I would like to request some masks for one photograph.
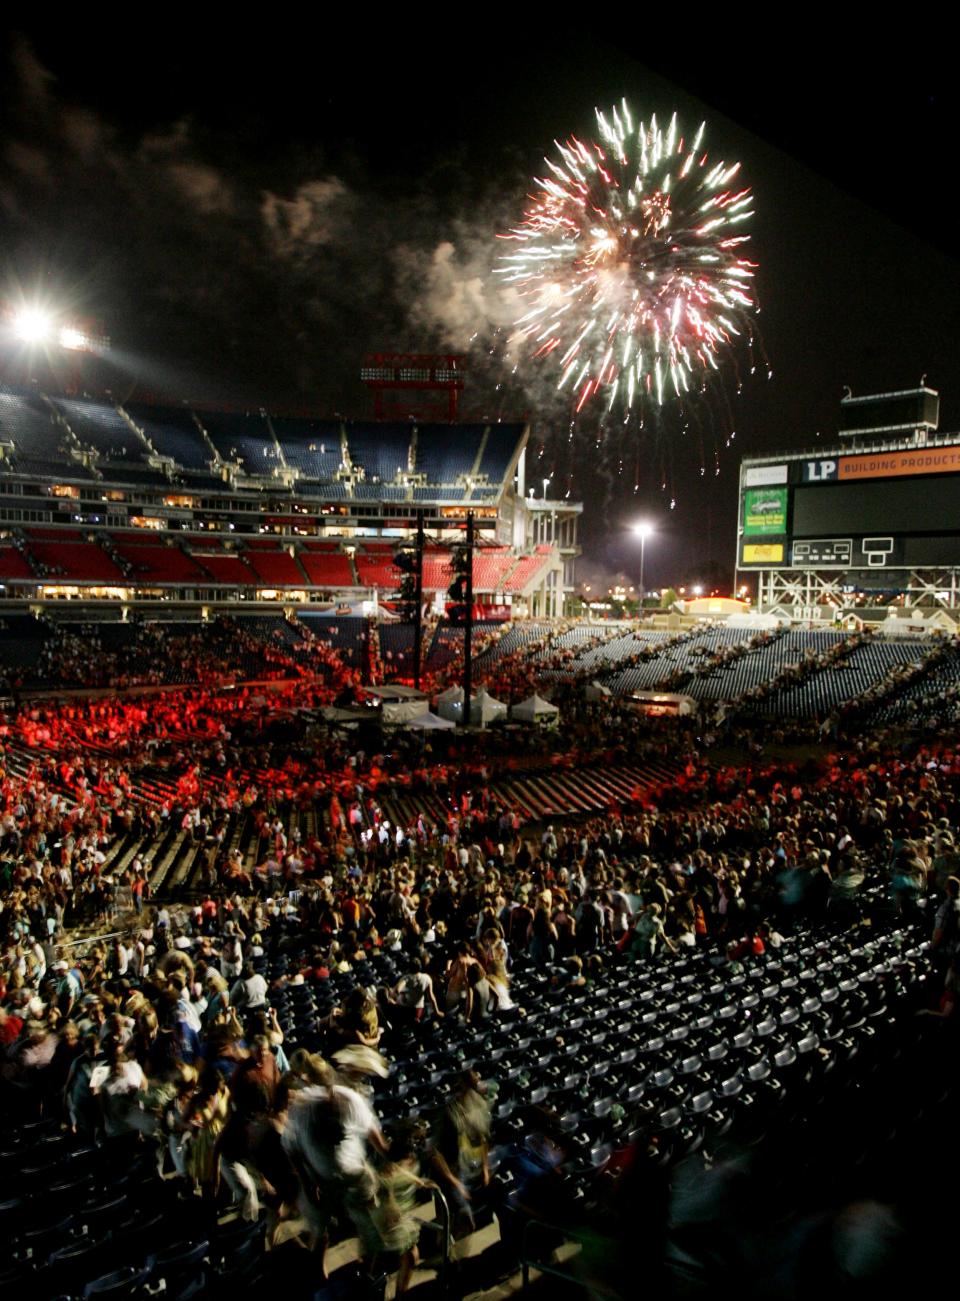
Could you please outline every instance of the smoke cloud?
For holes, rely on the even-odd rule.
[[[506,386],[517,410],[530,404],[511,376],[502,342],[517,305],[491,272],[509,205],[501,198],[477,205],[473,179],[451,164],[444,170],[442,211],[436,195],[441,183],[428,175],[386,200],[361,165],[348,178],[337,174],[315,150],[293,147],[275,164],[267,157],[239,158],[231,138],[186,116],[131,134],[128,126],[68,97],[27,42],[14,46],[6,88],[11,127],[4,148],[8,179],[0,186],[0,221],[9,259],[6,289],[42,284],[78,309],[100,318],[127,358],[142,353],[146,371],[164,361],[172,389],[181,375],[182,396],[233,391],[251,400],[361,411],[364,403],[355,375],[367,350],[453,349],[471,355],[471,398],[501,407]]]

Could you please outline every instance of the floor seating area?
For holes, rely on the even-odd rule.
[[[60,1133],[58,1124],[41,1121],[12,1129],[0,1128],[0,1221],[7,1249],[0,1273],[2,1290],[26,1292],[41,1301],[56,1297],[119,1298],[149,1295],[148,1286],[171,1300],[239,1294],[263,1262],[263,1227],[238,1221],[222,1226],[207,1207],[178,1198],[173,1184],[158,1178],[153,1153],[124,1144],[94,1147],[73,1135]]]
[[[698,700],[712,700],[738,698],[748,691],[774,678],[788,665],[797,663],[808,650],[821,652],[842,641],[842,634],[831,632],[822,633],[803,630],[791,630],[781,637],[742,656],[720,665],[707,674],[699,676],[688,683],[684,690]]]
[[[511,625],[493,645],[481,654],[477,659],[485,662],[494,662],[498,659],[512,654],[522,647],[547,635],[551,625],[534,621],[518,620]]]
[[[463,628],[440,624],[435,630],[426,655],[426,669],[431,672],[438,672],[463,655],[463,643],[464,633]]]
[[[680,634],[660,630],[633,629],[610,636],[596,625],[574,625],[552,635],[550,623],[517,621],[501,634],[497,622],[477,624],[476,663],[482,674],[496,674],[497,663],[531,646],[530,661],[545,685],[598,678],[616,697],[651,689],[680,691],[704,702],[735,702],[743,712],[769,718],[822,718],[838,706],[886,683],[872,716],[879,727],[905,721],[915,726],[956,707],[960,686],[960,652],[917,679],[898,684],[896,669],[916,666],[936,645],[930,641],[874,639],[855,647],[828,668],[813,671],[796,684],[787,682],[759,701],[748,694],[802,661],[804,654],[840,645],[843,634],[790,631],[761,645],[748,647],[744,630],[711,627]],[[143,532],[103,535],[102,546],[79,530],[36,527],[23,531],[22,541],[0,544],[0,581],[31,576],[51,584],[81,582],[108,586],[189,584],[196,587],[264,589],[312,585],[333,590],[358,576],[372,585],[393,570],[392,549],[358,549],[353,558],[334,543],[305,541],[293,554],[273,538],[241,539],[234,550],[215,542],[157,541],[157,535]],[[0,661],[19,674],[31,666],[33,653],[16,645],[22,636],[30,647],[55,637],[56,625],[17,615],[7,620],[9,632],[0,627]],[[424,639],[424,669],[442,674],[462,656],[463,627],[441,622]],[[379,675],[410,671],[413,634],[410,624],[381,624]],[[301,612],[302,627],[318,630],[365,623],[361,618],[332,620],[308,607]],[[448,553],[427,553],[428,584],[452,578]],[[350,635],[346,642],[350,667],[362,667],[361,638]],[[281,613],[264,617],[273,626],[284,625]]]
[[[473,1067],[491,1084],[493,1182],[485,1201],[500,1240],[499,1268],[508,1274],[526,1261],[550,1266],[544,1236],[526,1232],[545,1218],[523,1177],[546,1123],[556,1127],[565,1151],[555,1176],[553,1206],[566,1206],[555,1240],[602,1231],[606,1189],[619,1152],[639,1143],[642,1159],[668,1173],[691,1161],[703,1171],[724,1154],[757,1148],[851,1095],[897,1052],[895,1021],[913,1006],[930,970],[928,946],[910,926],[890,922],[858,939],[798,927],[781,945],[734,974],[700,952],[650,963],[612,962],[588,990],[565,986],[551,969],[523,965],[513,971],[511,992],[518,1009],[484,1025],[444,1024],[440,1034],[428,1020],[402,1030],[388,1028],[383,1047],[392,1061],[389,1078],[375,1083],[374,1105],[385,1126],[405,1117],[430,1120],[463,1070]],[[302,1287],[295,1258],[264,1254],[264,1223],[222,1222],[207,1203],[179,1196],[173,1182],[159,1177],[153,1148],[121,1140],[95,1146],[47,1121],[15,1125],[0,1119],[0,1222],[7,1247],[0,1277],[4,1289],[48,1301],[54,1298],[233,1297],[271,1284]],[[378,952],[343,975],[277,990],[274,999],[288,1052],[324,1043],[322,1021],[357,985],[392,986],[408,967],[403,953]],[[254,964],[272,982],[309,957],[309,943],[295,932]],[[334,1218],[333,1242],[346,1231]]]
[[[439,1051],[400,1066],[379,1090],[386,1115],[428,1110],[445,1078],[472,1064],[499,1083],[495,1116],[501,1143],[523,1138],[529,1109],[545,1104],[560,1116],[586,1176],[601,1166],[632,1130],[646,1129],[659,1140],[662,1157],[671,1162],[703,1145],[711,1146],[735,1127],[754,1136],[799,1084],[808,1090],[836,1066],[878,1050],[889,1018],[929,972],[928,944],[909,928],[897,927],[849,947],[812,932],[797,931],[778,949],[733,976],[702,954],[665,958],[659,964],[613,966],[589,992],[554,987],[550,971],[531,969],[514,975],[510,996],[527,1011],[521,1021],[494,1029],[463,1027]],[[290,1035],[309,1039],[316,1012],[302,994],[285,1008]],[[374,964],[358,978],[382,979]]]
[[[381,623],[379,630],[381,656],[388,670],[392,667],[394,671],[401,673],[412,670],[414,643],[414,629],[411,623]]]
[[[946,661],[937,665],[921,680],[910,683],[891,699],[883,702],[872,714],[870,720],[871,725],[878,728],[907,723],[913,725],[928,725],[936,720],[944,724],[960,720],[960,652],[954,650]]]
[[[553,671],[553,676],[564,677],[571,674],[604,673],[615,669],[618,664],[659,643],[670,640],[670,634],[659,630],[638,629],[621,633],[611,638],[607,637],[601,644],[589,647],[584,653],[576,657],[563,669]],[[592,633],[597,634],[598,630],[595,625]]]
[[[31,615],[21,614],[4,614],[0,619],[0,665],[1,669],[21,670],[28,669],[38,662],[41,649],[50,637],[51,631],[49,625]]]
[[[869,687],[880,681],[892,666],[914,662],[930,649],[930,643],[914,640],[901,642],[876,640],[856,648],[844,661],[811,675],[798,685],[785,687],[754,707],[754,711],[765,717],[806,717],[825,714],[844,702],[858,697]]]
[[[749,691],[775,679],[785,668],[801,663],[807,654],[821,654],[842,643],[847,635],[837,631],[791,630],[757,647],[747,645],[756,634],[753,630],[719,627],[679,634],[647,629],[627,631],[588,648],[561,667],[544,670],[545,679],[561,680],[590,673],[599,675],[614,695],[626,696],[635,691],[670,688],[702,701],[739,700]],[[800,684],[786,685],[759,703],[746,704],[746,708],[765,717],[808,717],[822,714],[882,681],[893,667],[916,663],[933,647],[929,641],[910,639],[900,641],[877,638],[857,647],[847,657],[806,677]],[[540,652],[541,659],[548,660],[555,649],[572,649],[596,636],[597,628],[574,629]],[[744,652],[712,665],[711,658],[741,646]],[[635,663],[625,663],[654,648],[658,652]]]
[[[297,618],[297,622],[319,640],[326,641],[337,650],[338,654],[352,666],[357,667],[363,662],[362,653],[367,635],[367,621],[360,617],[349,616],[333,617],[302,612]]]

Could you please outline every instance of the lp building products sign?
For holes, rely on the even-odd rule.
[[[744,515],[743,532],[745,536],[779,535],[786,533],[788,488],[764,488],[747,490],[744,495]]]

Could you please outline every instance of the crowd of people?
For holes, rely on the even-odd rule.
[[[0,669],[0,677],[7,690],[20,694],[81,689],[121,690],[190,684],[210,685],[227,680],[300,680],[331,684],[336,691],[360,683],[359,664],[351,663],[353,650],[337,646],[338,625],[331,619],[328,634],[319,636],[302,621],[266,620],[268,630],[262,636],[241,621],[221,616],[205,624],[133,617],[128,624],[105,626],[37,619],[32,634],[37,654],[26,663],[20,655]],[[0,667],[6,636],[0,627]],[[285,626],[295,631],[293,638],[281,635]]]
[[[283,689],[269,699],[243,688],[226,696],[196,687],[176,693],[26,705],[7,714],[0,796],[0,1045],[5,1112],[13,1121],[49,1117],[93,1142],[154,1152],[158,1171],[216,1214],[231,1205],[243,1219],[263,1219],[270,1244],[299,1243],[322,1257],[334,1219],[357,1236],[368,1269],[395,1261],[400,1291],[410,1283],[421,1229],[414,1204],[436,1189],[462,1229],[491,1179],[495,1082],[468,1071],[448,1081],[432,1117],[377,1114],[390,1066],[463,1026],[508,1023],[525,1015],[513,992],[513,972],[538,970],[556,991],[587,992],[613,966],[667,962],[674,953],[703,951],[722,972],[740,973],[802,925],[837,936],[885,917],[919,923],[931,940],[938,982],[928,1011],[951,1020],[960,936],[960,753],[945,739],[905,747],[860,736],[799,761],[754,755],[729,766],[705,763],[694,721],[644,719],[616,701],[569,702],[565,737],[445,742],[449,750],[365,750],[347,735],[312,731]],[[647,753],[674,757],[678,780],[596,816],[533,827],[490,791],[490,772],[503,764],[610,762]],[[191,899],[150,898],[151,849],[173,826],[205,857],[201,890]],[[429,791],[446,805],[446,819],[420,812],[406,826],[392,826],[379,801],[396,790]],[[254,823],[253,860],[230,841],[242,817]],[[320,806],[325,815],[310,825],[298,813]],[[125,863],[117,847],[137,843],[137,852]],[[148,777],[167,779],[148,799]]]

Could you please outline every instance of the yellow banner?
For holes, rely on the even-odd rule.
[[[746,564],[755,563],[782,563],[784,558],[784,544],[743,544],[742,563]]]

